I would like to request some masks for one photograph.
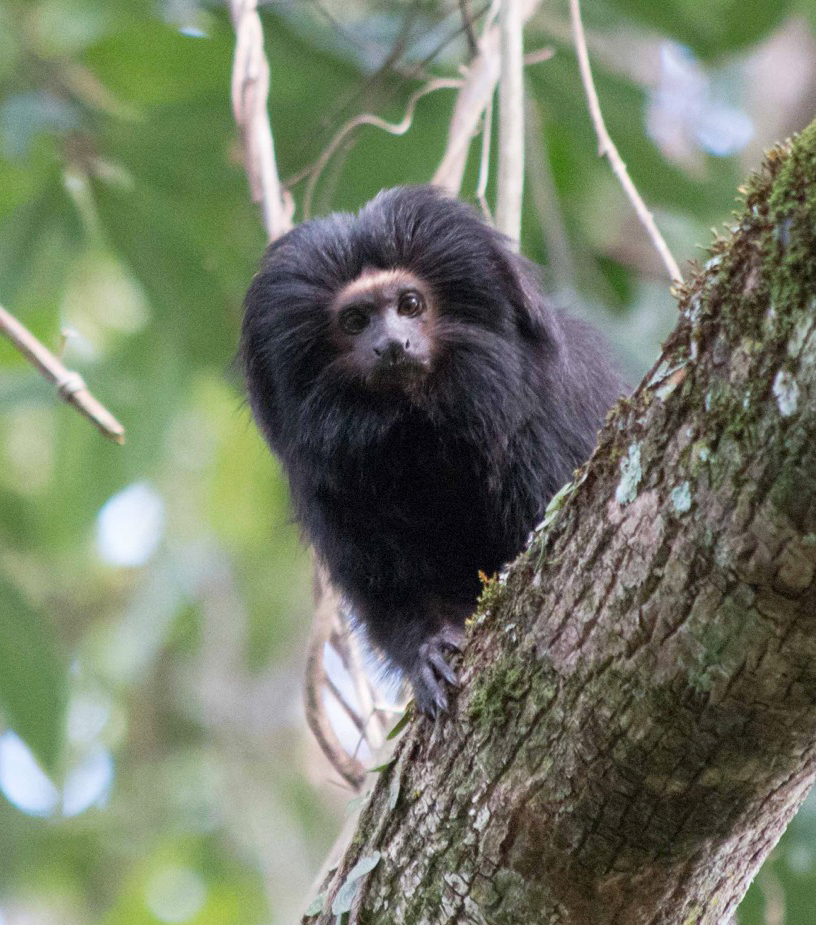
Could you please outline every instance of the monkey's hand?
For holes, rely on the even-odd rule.
[[[451,654],[462,651],[465,637],[464,629],[450,624],[445,624],[441,630],[426,639],[419,647],[415,661],[405,672],[413,687],[416,705],[420,712],[433,719],[448,709],[448,697],[445,685],[458,686],[456,675],[446,660]]]

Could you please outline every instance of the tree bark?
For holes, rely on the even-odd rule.
[[[705,265],[680,295],[680,317],[661,358],[636,391],[611,414],[594,455],[558,500],[504,580],[490,583],[470,628],[460,691],[450,715],[435,724],[416,718],[398,746],[393,763],[382,772],[344,857],[304,922],[358,922],[367,925],[489,923],[493,925],[671,925],[726,922],[812,784],[816,767],[816,122],[791,144],[774,150],[748,186],[730,238],[717,240]]]

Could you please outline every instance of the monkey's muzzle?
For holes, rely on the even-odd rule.
[[[393,340],[375,350],[376,358],[367,381],[374,390],[385,390],[398,389],[411,390],[424,380],[429,372],[430,364],[427,359],[419,356],[403,343]]]

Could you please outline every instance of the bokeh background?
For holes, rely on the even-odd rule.
[[[265,246],[260,221],[249,197],[229,101],[233,33],[223,4],[170,0],[0,0],[0,301],[55,350],[65,332],[64,359],[128,428],[125,447],[109,444],[4,342],[0,342],[0,925],[250,925],[294,922],[351,798],[305,730],[300,691],[310,616],[310,563],[290,521],[285,485],[249,420],[233,367],[243,293]],[[816,1],[806,0],[583,0],[590,49],[607,126],[678,259],[693,259],[734,210],[738,185],[767,147],[816,116]],[[542,263],[557,298],[607,330],[633,380],[652,362],[676,312],[663,269],[605,163],[599,160],[570,43],[566,0],[547,0],[526,33],[526,51],[553,50],[552,58],[528,65],[528,172],[522,249]],[[283,0],[262,6],[273,83],[269,105],[282,178],[297,181],[347,119],[363,111],[399,121],[412,91],[431,75],[454,75],[468,54],[456,0]],[[363,126],[332,159],[316,184],[312,213],[356,208],[384,186],[429,180],[443,150],[454,94],[442,89],[419,102],[411,131],[399,138]],[[740,911],[744,925],[810,925],[816,918],[816,800],[810,798],[761,873]],[[479,167],[474,155],[462,194],[472,198]],[[305,181],[291,187],[302,220]]]

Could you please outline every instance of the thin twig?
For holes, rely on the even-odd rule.
[[[315,188],[326,165],[351,132],[363,125],[370,125],[396,136],[404,135],[411,127],[416,105],[419,100],[430,93],[440,89],[460,88],[463,84],[460,79],[439,78],[433,80],[412,94],[408,101],[405,114],[398,123],[390,123],[377,116],[370,114],[359,115],[348,121],[334,136],[311,169],[309,179],[304,197],[304,215],[307,219],[310,215]]]
[[[359,708],[359,715],[355,723],[360,730],[372,753],[376,753],[384,743],[385,725],[381,717],[376,714],[375,702],[376,690],[364,665],[358,638],[352,630],[348,616],[343,608],[338,608],[334,615],[330,637],[330,643],[340,658],[354,686],[355,694]],[[359,742],[354,755],[359,748]]]
[[[0,332],[51,382],[55,385],[59,396],[73,405],[86,417],[94,423],[101,433],[118,444],[125,444],[125,429],[113,416],[89,391],[80,374],[70,370],[21,323],[0,305]]]
[[[453,196],[459,196],[472,138],[477,132],[483,114],[494,93],[500,72],[499,28],[495,21],[499,11],[498,0],[494,0],[486,17],[479,45],[479,53],[470,63],[456,101],[449,127],[446,149],[432,179],[432,183],[445,189]],[[521,20],[526,23],[543,0],[521,0]]]
[[[473,18],[471,13],[469,0],[459,0],[459,5],[465,34],[471,58],[478,54],[478,42],[474,31]]]
[[[267,101],[269,86],[269,66],[264,53],[262,25],[257,10],[257,0],[229,0],[236,37],[236,44],[232,75],[232,103],[235,118],[243,137],[245,165],[253,201],[260,204],[265,228],[269,239],[273,240],[290,229],[292,218],[292,204],[284,200],[276,163],[272,133],[267,111]]]
[[[485,109],[482,132],[482,141],[479,174],[476,192],[476,196],[486,219],[493,225],[493,217],[486,197],[486,193],[489,176],[490,158],[492,138],[492,123],[493,101],[491,97]]]
[[[384,741],[384,730],[380,718],[374,710],[374,697],[371,684],[364,667],[357,638],[349,631],[347,635],[347,642],[350,659],[352,680],[354,684],[363,726],[363,734],[372,753],[376,753],[381,747]]]
[[[525,54],[523,58],[524,66],[527,67],[540,63],[547,62],[553,58],[555,54],[555,49],[551,46],[545,46]]]
[[[581,77],[588,103],[589,110],[599,143],[599,156],[607,158],[625,193],[664,263],[673,282],[682,283],[682,274],[652,216],[629,176],[627,169],[605,126],[590,66],[585,35],[582,23],[579,0],[570,0],[570,10],[574,39]]]
[[[352,45],[368,53],[372,51],[372,46],[381,47],[385,43],[376,43],[371,41],[356,34],[352,28],[345,27],[332,11],[325,6],[320,0],[310,0],[311,5],[329,24],[342,39]]]
[[[365,776],[365,767],[355,758],[348,755],[339,740],[328,718],[323,704],[322,695],[325,680],[324,647],[330,637],[335,616],[339,611],[337,598],[323,570],[315,562],[314,573],[314,588],[315,608],[311,636],[308,648],[306,678],[304,689],[307,722],[322,750],[338,773],[356,790],[361,789]]]
[[[493,22],[493,9],[490,10],[479,45],[479,53],[472,61],[468,69],[462,86],[458,94],[449,126],[447,145],[442,159],[432,179],[432,183],[445,189],[453,196],[459,196],[471,142],[477,130],[481,117],[493,95],[499,75],[499,38],[498,31]]]
[[[337,124],[342,114],[379,90],[378,85],[384,77],[395,74],[408,79],[423,75],[415,74],[412,67],[410,73],[405,74],[400,62],[404,54],[417,11],[415,7],[411,7],[406,13],[399,29],[381,63],[357,85],[342,93],[323,112],[317,124],[308,132],[304,132],[299,144],[291,152],[294,160],[302,160],[306,151],[312,147],[327,130]],[[283,180],[283,187],[289,191],[309,175],[313,165],[308,165]],[[385,94],[387,98],[397,92],[398,81],[391,81],[390,92]],[[366,40],[358,39],[355,44],[370,50],[371,42]],[[321,9],[316,3],[316,8]]]
[[[520,239],[524,173],[524,94],[523,23],[519,0],[503,0],[499,18],[501,61],[501,69],[499,83],[499,123],[498,168],[496,211],[496,227],[518,245]]]
[[[323,683],[334,698],[346,714],[349,719],[359,732],[364,736],[364,726],[363,721],[354,708],[348,701],[332,679],[324,672]]]
[[[371,75],[337,107],[332,107],[321,121],[319,128],[323,127],[339,109],[347,109],[371,91],[376,80],[388,70],[395,70],[399,60],[392,60],[396,46],[391,51],[386,62]],[[399,72],[405,80],[429,80],[433,78],[427,74],[427,65],[433,62],[437,56],[463,33],[464,25],[460,24],[458,28],[439,42],[427,55],[414,65]],[[289,190],[312,174],[316,161],[313,163],[286,178],[283,186]],[[394,84],[380,99],[381,106],[389,103],[404,84]],[[490,3],[483,6],[474,16],[474,21],[479,19],[488,11]]]

